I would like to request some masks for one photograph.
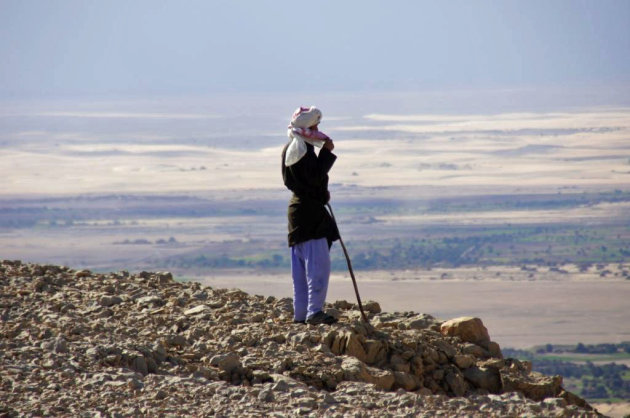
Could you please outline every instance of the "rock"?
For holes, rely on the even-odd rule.
[[[241,367],[240,359],[238,355],[234,353],[229,353],[225,354],[216,355],[210,359],[210,365],[217,367],[222,370],[227,372],[231,372]]]
[[[558,398],[547,398],[543,400],[542,401],[543,404],[548,407],[555,408],[562,408],[566,406],[567,404],[566,400],[560,397]]]
[[[141,297],[136,300],[136,303],[141,306],[150,306],[152,305],[157,306],[161,306],[165,304],[164,300],[161,297],[157,296],[144,296],[146,297]]]
[[[479,345],[485,345],[491,341],[487,330],[480,318],[470,317],[459,317],[445,322],[442,324],[440,329],[442,334],[446,336],[456,336],[465,342],[470,342]]]
[[[196,371],[193,373],[193,377],[201,377],[210,380],[217,380],[219,379],[219,375],[217,374],[216,370],[204,367],[198,367]]]
[[[593,409],[584,399],[572,393],[565,390],[562,390],[558,396],[564,399],[568,405],[575,405],[581,408],[584,408],[589,410]]]
[[[440,322],[436,320],[433,316],[426,314],[421,314],[412,317],[401,322],[404,324],[404,329],[417,329],[419,330],[432,328],[440,323]]]
[[[399,324],[405,319],[396,314],[390,313],[385,312],[385,313],[378,314],[373,318],[370,321],[373,326],[379,329],[390,328],[396,329],[399,328]]]
[[[487,390],[491,393],[500,393],[502,388],[501,377],[498,371],[494,368],[478,367],[474,366],[463,371],[465,377],[474,387]]]
[[[260,401],[265,402],[272,402],[276,399],[275,398],[273,391],[269,389],[264,389],[259,393],[257,397]]]
[[[259,323],[263,322],[266,318],[264,314],[262,313],[256,313],[251,316],[251,322],[255,323]]]
[[[206,305],[199,305],[184,311],[184,315],[189,316],[201,314],[206,313],[211,311],[210,307]]]
[[[147,362],[144,356],[137,356],[132,359],[130,363],[130,368],[135,371],[136,371],[144,376],[148,374],[149,372]]]
[[[422,387],[418,392],[418,394],[424,397],[432,395],[432,391],[429,389],[425,387]]]
[[[462,396],[466,393],[467,386],[462,375],[458,373],[452,371],[447,373],[446,374],[445,379],[450,389],[455,396]]]
[[[151,356],[158,364],[165,361],[167,357],[166,351],[163,345],[159,342],[155,342],[151,347]],[[187,343],[184,338],[184,341],[179,341],[184,343],[185,344]],[[178,344],[173,344],[176,345]]]
[[[143,388],[144,386],[144,384],[140,381],[137,379],[133,378],[128,381],[128,387],[132,390],[139,390]]]
[[[123,302],[123,299],[118,296],[109,296],[105,295],[107,296],[102,296],[99,300],[99,305],[106,307],[114,306]]]
[[[335,397],[328,393],[324,393],[323,400],[321,401],[325,404],[331,404],[338,403],[337,399]]]
[[[479,346],[475,344],[469,343],[465,343],[462,348],[462,352],[465,354],[469,354],[477,358],[484,358],[488,356],[489,354],[486,350]]]
[[[165,347],[185,347],[189,345],[188,342],[184,336],[177,334],[171,334],[165,336],[162,341]]]
[[[506,365],[506,361],[502,359],[494,358],[490,358],[485,360],[477,361],[476,366],[493,368],[498,370],[504,368]],[[521,367],[525,364],[522,362],[518,361],[519,366],[519,370],[527,374],[530,370],[525,371],[525,368]],[[517,361],[509,359],[511,361]]]
[[[419,355],[415,355],[411,360],[410,363],[410,367],[411,371],[415,376],[420,377],[423,375],[424,371],[423,357]]]
[[[361,361],[352,357],[348,357],[343,360],[341,367],[344,373],[345,379],[355,381],[370,383],[374,384],[377,388],[382,389],[389,390],[395,382],[394,374],[390,371],[373,368],[367,366]]]
[[[394,374],[395,382],[396,386],[405,390],[410,391],[414,390],[419,386],[416,378],[410,374],[405,372],[395,371]]]
[[[458,354],[453,357],[453,361],[457,366],[457,367],[461,369],[465,369],[470,367],[475,363],[475,359],[472,355],[466,354]]]
[[[486,345],[486,347],[492,357],[498,358],[502,359],[503,357],[499,344],[495,342],[491,341]]]
[[[75,271],[74,278],[78,279],[79,278],[83,278],[90,277],[92,274],[90,270],[88,270],[84,269],[84,270]]]
[[[353,308],[353,304],[345,300],[338,300],[333,303],[334,308],[341,310],[349,310]]]
[[[386,360],[387,356],[387,343],[381,340],[377,340],[367,339],[364,344],[365,350],[365,363],[370,364],[368,365],[382,363]]]
[[[397,354],[393,354],[390,359],[390,364],[392,368],[396,371],[401,371],[407,373],[409,373],[411,365],[399,355]]]
[[[158,272],[156,273],[155,274],[156,280],[158,284],[167,284],[173,281],[173,277],[171,273],[169,272]]]
[[[503,368],[500,375],[504,391],[520,391],[528,398],[537,401],[541,401],[547,398],[551,398],[559,396],[562,391],[562,376],[546,376],[536,372],[532,372],[528,374],[524,374]]]
[[[308,397],[302,397],[300,398],[299,398],[294,401],[300,408],[304,408],[308,410],[312,410],[316,405],[316,401],[312,398]]]
[[[201,291],[201,290],[193,293],[192,298],[200,300],[207,300],[208,298],[208,293],[205,291]]]
[[[525,372],[525,373],[529,373],[532,372],[532,362],[530,361],[523,360],[519,360],[521,367]]]
[[[370,300],[363,304],[363,307],[364,311],[374,314],[382,313],[381,312],[381,308],[378,302]]]
[[[434,342],[439,354],[443,354],[447,359],[441,358],[440,362],[443,364],[449,360],[454,358],[457,353],[456,347],[444,340],[438,340]]]
[[[275,391],[286,392],[290,390],[299,389],[303,389],[305,386],[305,384],[294,379],[290,377],[279,374],[269,374],[274,383],[271,388]]]
[[[225,293],[225,296],[230,299],[243,299],[247,297],[247,293],[239,289],[233,289]]]
[[[53,351],[57,353],[66,353],[69,351],[67,341],[62,337],[58,337],[55,341],[53,347]]]
[[[288,391],[290,387],[289,386],[287,382],[283,380],[281,380],[279,381],[272,386],[273,390],[276,391],[284,392]]]
[[[330,348],[333,353],[339,355],[344,354],[353,356],[362,361],[368,361],[367,354],[363,346],[362,341],[363,337],[357,333],[351,330],[341,330],[332,340]]]
[[[261,370],[253,370],[252,375],[253,383],[263,383],[268,382],[272,380],[270,375],[268,372]]]

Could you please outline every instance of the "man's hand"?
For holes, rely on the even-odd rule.
[[[322,147],[328,149],[329,151],[333,151],[334,149],[334,144],[332,139],[327,139]]]

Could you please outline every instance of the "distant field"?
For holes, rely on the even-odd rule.
[[[582,363],[590,362],[594,364],[602,364],[611,363],[624,364],[630,366],[630,353],[621,353],[604,355],[603,353],[599,355],[595,354],[588,355],[572,354],[566,353],[568,354],[560,354],[556,355],[552,354],[544,355],[540,355],[539,358],[546,360],[555,360],[567,362]]]
[[[356,190],[340,189],[334,204],[340,227],[353,259],[354,266],[360,270],[422,268],[445,266],[522,265],[530,277],[535,277],[538,266],[555,266],[559,273],[569,273],[560,266],[570,264],[577,266],[576,273],[601,265],[627,262],[630,258],[630,192],[621,191],[550,194],[470,195],[446,198],[388,197],[370,197],[367,189],[358,195]],[[54,197],[0,198],[0,244],[4,249],[4,257],[44,261],[51,260],[76,266],[103,269],[163,268],[186,273],[218,268],[287,269],[289,262],[286,241],[286,193],[268,191],[241,198],[235,193],[202,196],[172,195],[118,195]],[[333,251],[333,268],[338,271],[345,270],[345,261],[339,251]],[[628,277],[628,269],[615,270],[598,268],[599,275]],[[412,194],[415,189],[384,191],[388,193]]]

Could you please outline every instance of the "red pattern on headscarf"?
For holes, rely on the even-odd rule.
[[[320,131],[307,128],[297,128],[290,125],[288,129],[291,129],[293,133],[308,139],[319,140],[328,140],[329,138],[327,135]]]
[[[301,107],[297,110],[296,110],[292,116],[292,119],[294,119],[302,113],[302,112],[310,110],[310,108],[306,107]]]

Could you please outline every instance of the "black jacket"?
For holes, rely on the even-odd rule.
[[[284,148],[282,154],[282,175],[285,186],[293,192],[288,209],[288,245],[292,246],[312,239],[327,238],[329,246],[340,237],[338,229],[325,206],[329,199],[328,184],[328,173],[337,158],[332,152],[325,148],[321,149],[317,156],[312,145],[307,144],[307,153],[294,165],[287,167],[284,162],[288,144]]]

